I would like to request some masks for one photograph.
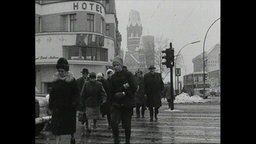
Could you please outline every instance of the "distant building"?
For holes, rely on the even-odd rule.
[[[205,54],[206,63],[205,72],[206,73],[208,74],[208,78],[207,78],[210,83],[212,89],[219,92],[220,90],[220,44],[216,44],[208,51]],[[203,55],[202,53],[196,57],[191,61],[193,61],[194,71],[195,72],[202,72],[203,70]]]
[[[205,52],[205,57],[206,61],[205,65],[206,63],[205,70],[207,72],[212,71],[220,69],[220,44],[216,44],[216,45],[212,47],[209,51]],[[194,72],[202,72],[203,70],[203,53],[201,53],[201,54],[197,56],[192,60],[194,68]]]
[[[127,26],[127,50],[129,50],[124,53],[124,65],[126,65],[129,71],[133,72],[133,73],[139,69],[144,69],[145,67],[144,52],[141,46],[141,44],[142,26],[140,18],[139,12],[135,10],[131,10],[129,14],[129,18]]]
[[[52,75],[56,72],[55,66],[58,58],[63,57],[67,58],[69,62],[71,70],[76,78],[81,76],[80,70],[85,67],[94,72],[106,72],[107,67],[111,65],[112,60],[115,56],[120,54],[121,39],[121,35],[118,29],[118,22],[116,14],[115,0],[80,0],[76,1],[72,0],[57,0],[53,1],[45,0],[35,0],[35,11],[36,9],[35,18],[35,48],[36,80],[36,87],[43,93],[48,93],[51,88]]]
[[[142,36],[143,46],[143,47],[145,54],[146,62],[146,66],[149,67],[151,65],[155,65],[155,51],[154,40],[154,36],[149,36],[150,35],[146,36]]]
[[[127,47],[128,51],[133,52],[134,52],[139,48],[140,40],[142,34],[142,30],[143,30],[140,18],[140,16],[139,12],[135,10],[131,10],[129,14],[129,18],[127,28]]]

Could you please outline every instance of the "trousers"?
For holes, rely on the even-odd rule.
[[[119,124],[121,121],[122,125],[122,129],[123,127],[125,131],[125,137],[126,143],[130,143],[131,129],[131,121],[133,110],[133,108],[131,107],[118,107],[112,106],[110,111],[111,119],[112,133],[114,138],[114,142],[115,144],[119,144],[120,143],[119,138]]]

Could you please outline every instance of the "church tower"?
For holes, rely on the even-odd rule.
[[[139,12],[135,10],[131,10],[129,14],[129,18],[127,28],[127,47],[128,51],[133,52],[134,52],[138,49],[139,49],[140,40],[142,33],[142,26],[140,18],[140,16]]]

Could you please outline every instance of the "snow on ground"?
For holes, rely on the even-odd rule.
[[[200,103],[207,102],[207,100],[202,98],[203,97],[201,97],[197,95],[190,96],[186,93],[181,93],[181,94],[176,96],[174,102],[175,103]]]

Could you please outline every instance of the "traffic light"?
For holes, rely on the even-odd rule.
[[[170,67],[174,66],[174,49],[172,47],[172,43],[170,43],[170,48],[167,49],[161,52],[166,55],[162,56],[162,59],[165,59],[165,62],[162,62],[163,65],[166,65],[167,68],[172,68]]]
[[[171,61],[172,63],[172,67],[174,64],[174,50],[172,46],[172,43],[170,43],[170,55],[169,53]]]
[[[173,67],[174,63],[174,49],[170,49],[170,58],[172,63],[171,63]]]
[[[162,56],[162,59],[165,59],[165,62],[162,62],[163,65],[166,65],[167,68],[170,68],[171,66],[171,54],[170,56],[171,52],[171,49],[167,49],[161,52],[166,55]]]
[[[204,80],[207,81],[208,80],[208,76],[206,72],[204,75]]]

